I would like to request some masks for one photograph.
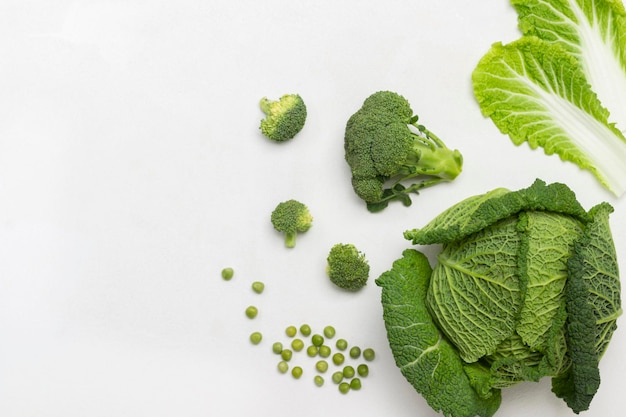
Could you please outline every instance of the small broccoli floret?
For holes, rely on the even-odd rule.
[[[364,254],[359,251],[353,244],[343,244],[339,243],[332,247],[327,258],[327,273],[331,282],[341,288],[351,291],[357,291],[366,285],[369,275],[370,268]]]
[[[451,150],[435,135],[418,122],[418,117],[414,115],[407,100],[399,94],[388,91],[379,91],[369,96],[358,111],[350,117],[346,125],[344,140],[345,158],[351,169],[353,189],[358,196],[366,202],[368,210],[374,212],[383,210],[391,200],[400,200],[406,207],[412,203],[409,193],[417,193],[422,189],[446,181],[452,181],[461,173],[463,160],[459,150]]]
[[[289,248],[295,247],[297,233],[303,233],[309,230],[312,224],[313,218],[310,213],[308,207],[299,201],[291,199],[278,204],[271,215],[271,221],[275,229],[280,232],[284,233],[285,242],[285,246]]]
[[[260,100],[260,109],[265,113],[266,117],[260,121],[260,129],[264,136],[274,141],[283,142],[292,139],[297,133],[301,131],[305,123],[307,115],[306,105],[300,95],[296,94],[285,94],[278,100],[273,101],[265,97]]]

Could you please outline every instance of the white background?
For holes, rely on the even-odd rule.
[[[478,60],[494,41],[510,42],[519,36],[514,9],[504,0],[459,1],[285,0],[70,1],[6,0],[0,4],[0,350],[0,417],[337,416],[437,416],[395,368],[385,337],[379,289],[373,282],[410,244],[401,237],[404,230],[419,227],[459,199],[500,187],[518,189],[530,185],[535,178],[568,183],[586,208],[607,200],[617,209],[611,219],[620,260],[626,263],[625,202],[604,191],[589,173],[524,146],[517,148],[481,115],[472,94],[470,76]],[[423,191],[409,208],[396,203],[380,214],[370,214],[351,190],[349,170],[343,158],[343,130],[347,119],[369,94],[384,88],[404,94],[427,127],[465,156],[464,172],[455,182]],[[341,396],[330,382],[320,389],[313,385],[313,361],[297,356],[306,373],[299,382],[274,370],[278,359],[270,352],[271,342],[282,339],[285,326],[307,322],[317,331],[329,323],[351,343],[374,348],[378,354],[360,391]],[[272,144],[259,133],[259,98],[298,92],[306,99],[309,115],[305,128],[292,142]],[[624,391],[626,332],[620,326],[601,364],[602,384],[586,416],[621,416],[626,406]],[[371,264],[371,281],[363,291],[352,295],[335,289],[325,276],[325,258],[331,245],[349,241],[365,252]],[[550,380],[505,389],[499,416],[574,416],[550,391]],[[268,220],[276,203],[291,198],[307,203],[315,219],[313,228],[289,251]],[[252,346],[246,339],[256,329],[266,336],[261,346]],[[259,306],[260,315],[251,322],[242,313],[248,304]],[[230,283],[220,279],[220,270],[231,265],[237,273]],[[249,285],[259,279],[267,285],[263,295],[253,294]]]

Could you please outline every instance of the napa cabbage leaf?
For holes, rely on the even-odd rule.
[[[496,42],[478,63],[472,74],[474,94],[484,116],[490,117],[499,130],[508,135],[516,146],[526,142],[533,149],[541,147],[547,155],[558,154],[562,160],[572,162],[592,173],[603,186],[619,197],[626,191],[626,139],[622,131],[626,128],[626,14],[620,1],[612,0],[511,0],[519,16],[519,26],[523,33],[521,38],[507,44]]]

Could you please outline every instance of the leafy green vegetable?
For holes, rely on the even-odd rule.
[[[523,381],[535,381],[552,376],[554,393],[565,400],[570,408],[577,413],[588,408],[600,382],[598,364],[616,328],[616,320],[622,314],[617,260],[608,220],[613,207],[603,202],[587,211],[579,204],[574,193],[564,184],[549,184],[538,180],[528,188],[515,191],[500,188],[462,201],[446,210],[422,228],[405,231],[405,237],[416,244],[442,244],[436,264],[432,269],[426,257],[416,250],[409,250],[375,281],[382,289],[383,316],[391,349],[398,365],[407,379],[435,410],[441,410],[446,416],[491,415],[498,409],[500,390]]]
[[[547,155],[558,154],[561,159],[572,162],[589,171],[608,189],[618,196],[626,191],[626,139],[620,129],[626,129],[626,15],[620,2],[607,0],[511,0],[519,14],[519,25],[525,36],[506,45],[496,42],[479,62],[472,75],[475,96],[484,115],[491,118],[495,125],[517,145],[527,142],[532,149],[542,147]]]

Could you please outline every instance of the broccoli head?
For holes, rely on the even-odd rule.
[[[357,291],[366,285],[369,275],[370,268],[364,254],[359,251],[353,244],[343,244],[339,243],[332,247],[327,258],[327,273],[331,282],[341,288],[351,291]]]
[[[274,141],[283,142],[292,139],[297,133],[301,131],[305,123],[307,115],[306,105],[300,95],[296,94],[285,94],[278,100],[270,100],[265,97],[260,100],[260,108],[266,114],[265,118],[261,120],[260,129],[264,136]]]
[[[446,181],[454,180],[461,173],[463,160],[461,153],[457,150],[451,150],[435,135],[418,122],[418,117],[414,115],[407,100],[399,94],[388,91],[379,91],[368,97],[359,110],[350,117],[346,125],[344,140],[345,158],[351,169],[353,189],[358,196],[366,202],[368,210],[374,212],[383,210],[391,200],[400,200],[406,207],[411,204],[410,193],[417,193],[422,189]]]
[[[285,246],[291,248],[295,247],[297,233],[302,233],[308,231],[312,224],[313,218],[310,213],[308,207],[304,204],[296,200],[291,199],[278,204],[271,215],[271,221],[275,229],[284,234]]]

